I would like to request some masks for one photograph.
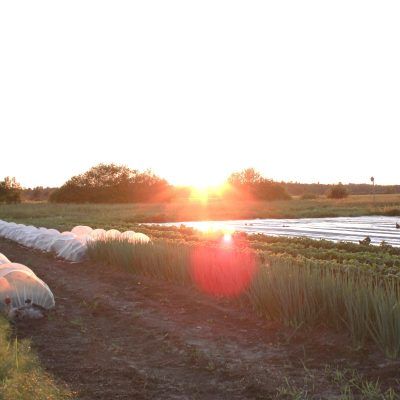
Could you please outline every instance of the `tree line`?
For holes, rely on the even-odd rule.
[[[331,189],[333,185],[331,184],[310,183],[288,182],[280,182],[287,192],[292,196],[302,196],[306,194],[310,194],[317,196],[323,196],[327,194]],[[372,194],[373,190],[371,184],[363,183],[359,184],[353,183],[343,184],[349,195],[363,195]],[[400,194],[400,185],[375,185],[374,190],[375,194]]]
[[[50,201],[66,203],[72,202],[107,203],[165,202],[188,198],[190,194],[190,189],[183,187],[176,187],[149,171],[142,172],[114,164],[101,164],[80,175],[74,176],[50,195]],[[230,199],[245,199],[279,200],[291,198],[280,184],[263,177],[253,169],[248,169],[237,173],[233,173],[227,180],[228,186],[223,196]]]
[[[0,184],[0,202],[13,203],[24,201],[49,201],[59,203],[118,203],[163,202],[186,199],[190,196],[191,188],[177,187],[172,185],[149,170],[143,172],[123,166],[114,164],[100,164],[79,175],[73,176],[59,188],[38,187],[31,189],[23,189],[19,183],[14,178],[6,177]],[[331,198],[343,198],[350,194],[371,194],[371,185],[363,184],[331,185],[319,184],[306,184],[294,182],[277,182],[266,178],[253,168],[249,168],[241,171],[232,173],[228,178],[226,188],[222,197],[228,200],[289,200],[293,196],[301,196],[306,199],[324,195]],[[383,186],[375,185],[375,194],[388,193],[400,193],[400,185],[390,186]]]

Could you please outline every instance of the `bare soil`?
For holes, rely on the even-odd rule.
[[[0,251],[13,261],[27,265],[50,286],[56,298],[56,308],[42,321],[22,321],[15,324],[14,333],[21,338],[29,338],[45,369],[59,381],[66,384],[81,399],[272,399],[287,378],[292,384],[314,393],[312,398],[325,399],[339,398],[340,390],[325,373],[325,365],[356,369],[371,381],[379,380],[383,389],[390,387],[399,389],[399,362],[385,359],[378,350],[371,347],[370,351],[357,352],[352,349],[347,338],[323,328],[296,331],[262,319],[246,306],[233,301],[210,298],[194,289],[133,275],[104,265],[96,265],[89,262],[73,264],[58,260],[51,255],[38,252],[1,239]]]

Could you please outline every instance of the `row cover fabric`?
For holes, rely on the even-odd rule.
[[[4,254],[0,253],[0,265],[9,263],[11,262]]]
[[[43,227],[37,228],[32,225],[28,226],[0,220],[0,236],[17,242],[22,245],[46,252],[51,252],[55,254],[59,257],[72,262],[78,262],[82,261],[86,258],[87,250],[87,244],[92,241],[107,240],[120,240],[132,243],[145,242],[149,242],[150,238],[145,234],[132,231],[121,232],[115,229],[108,230],[100,229],[93,229],[88,226],[75,226],[72,230],[60,233],[57,229],[48,229]],[[0,257],[0,263],[2,262]]]
[[[25,302],[29,299],[33,303],[46,309],[52,309],[55,305],[54,296],[47,284],[40,279],[36,275],[31,269],[24,265],[10,262],[7,257],[0,253],[0,297],[3,301],[0,302],[0,307],[4,309],[5,305],[4,299],[10,298],[12,307],[19,308],[25,306]]]

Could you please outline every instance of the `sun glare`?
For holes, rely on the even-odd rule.
[[[206,185],[194,185],[190,187],[191,192],[190,193],[190,200],[199,202],[204,203],[208,202],[210,200],[217,199],[221,197],[228,188],[228,184],[223,184],[214,186]]]
[[[212,237],[221,237],[225,244],[229,244],[232,240],[232,236],[235,231],[233,228],[227,225],[222,222],[213,222],[205,221],[196,225],[196,229],[202,232],[205,236]]]
[[[225,243],[230,243],[232,240],[232,233],[224,233],[223,239]]]

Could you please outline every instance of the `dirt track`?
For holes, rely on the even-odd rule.
[[[305,375],[313,376],[314,392],[318,393],[318,398],[334,398],[336,390],[324,375],[324,364],[347,366],[358,369],[371,379],[379,377],[381,382],[392,385],[398,376],[399,363],[386,361],[375,351],[367,355],[352,352],[348,346],[337,342],[342,339],[327,332],[298,333],[264,321],[245,308],[240,308],[229,302],[209,298],[193,290],[112,270],[108,267],[89,263],[72,264],[55,259],[50,255],[26,249],[9,241],[0,240],[0,251],[13,261],[25,264],[33,269],[37,275],[48,283],[56,297],[56,308],[46,320],[30,323],[18,323],[15,330],[19,337],[29,337],[45,368],[59,380],[66,383],[82,399],[272,399],[278,387],[283,384],[285,377],[303,387]]]

